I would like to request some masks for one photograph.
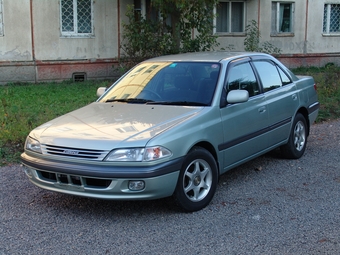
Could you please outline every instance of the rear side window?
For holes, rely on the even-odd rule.
[[[279,71],[283,86],[284,85],[286,85],[291,83],[291,81],[289,77],[278,67],[277,67]]]
[[[264,92],[266,92],[280,87],[287,84],[291,83],[291,82],[288,76],[278,67],[273,63],[268,61],[254,61],[253,63],[260,77],[260,79],[262,83]]]

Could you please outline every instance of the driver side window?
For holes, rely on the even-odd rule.
[[[227,92],[234,90],[240,89],[249,91],[248,92],[250,97],[257,95],[260,93],[259,86],[255,76],[252,68],[251,67],[249,62],[247,62],[232,67],[228,72],[227,81]]]

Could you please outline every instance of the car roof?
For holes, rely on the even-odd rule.
[[[208,51],[206,52],[198,52],[186,53],[171,55],[166,55],[146,60],[147,62],[164,61],[193,61],[216,62],[220,62],[224,60],[228,60],[230,61],[237,58],[256,56],[261,56],[268,59],[269,55],[268,54],[253,52],[242,52],[212,51]]]

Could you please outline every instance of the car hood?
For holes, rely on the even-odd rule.
[[[57,118],[42,125],[33,130],[30,135],[41,143],[45,144],[78,148],[106,149],[109,150],[115,147],[144,146],[153,137],[171,127],[180,123],[197,114],[203,107],[168,106],[158,105],[148,105],[117,103],[102,103],[96,102]]]

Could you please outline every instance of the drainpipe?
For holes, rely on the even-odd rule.
[[[121,34],[120,27],[121,24],[120,17],[121,19],[120,14],[120,0],[117,0],[117,15],[118,23],[117,21],[118,27],[118,61],[120,61],[120,53],[121,47],[120,42],[121,44],[120,40],[121,42],[121,36],[120,32]]]
[[[309,0],[306,0],[306,13],[305,17],[306,15],[305,26],[305,31],[304,46],[303,53],[306,54],[307,54],[307,50],[308,36],[308,21],[309,5]]]
[[[261,6],[261,0],[258,0],[258,22],[257,22],[259,30],[260,30],[260,15],[261,17],[260,13],[261,9],[260,4]]]
[[[35,78],[34,82],[37,83],[37,68],[35,54],[34,34],[33,16],[33,0],[30,0],[30,14],[31,32],[31,41],[32,55],[32,59],[35,70]]]

